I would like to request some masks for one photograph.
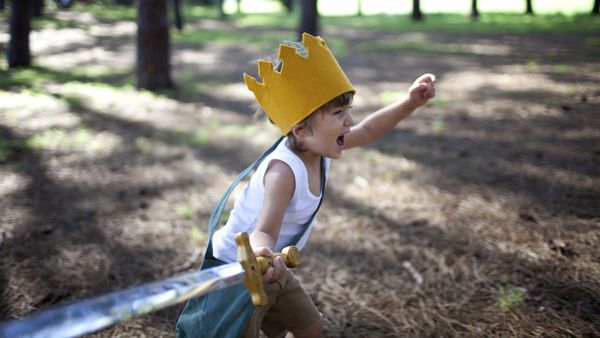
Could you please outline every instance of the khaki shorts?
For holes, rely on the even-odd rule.
[[[262,307],[256,307],[243,336],[245,338],[258,338],[260,329],[268,338],[283,337],[288,330],[292,332],[309,328],[321,319],[321,315],[314,304],[293,273],[289,271],[275,283],[265,284],[265,289],[268,299],[267,305]]]

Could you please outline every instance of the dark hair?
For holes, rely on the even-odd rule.
[[[323,114],[324,112],[336,107],[340,107],[351,103],[354,93],[352,92],[346,92],[336,97],[320,107],[309,115],[296,125],[304,128],[310,133],[312,133],[312,122],[317,113]],[[301,152],[305,151],[301,143],[295,137],[292,130],[290,130],[287,135],[288,139],[288,146],[293,150]]]

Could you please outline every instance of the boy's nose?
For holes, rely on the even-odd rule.
[[[348,127],[353,125],[353,117],[351,112],[349,111],[347,111],[346,116],[344,122],[344,126],[348,126]]]

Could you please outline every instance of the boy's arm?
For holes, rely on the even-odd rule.
[[[295,180],[294,175],[290,167],[283,162],[276,160],[271,162],[264,176],[264,200],[255,229],[250,235],[250,243],[256,256],[272,256],[279,234],[285,211],[293,194],[295,187]],[[281,257],[277,257],[274,262],[275,266],[267,271],[264,276],[266,282],[271,282],[281,278],[286,269]]]
[[[425,104],[431,98],[435,96],[435,90],[434,86],[435,80],[435,76],[431,74],[424,74],[413,83],[408,92],[408,96],[403,100],[387,106],[370,115],[356,125],[352,127],[350,132],[345,137],[345,149],[369,144],[379,138],[392,129],[402,120],[413,112],[417,108]]]

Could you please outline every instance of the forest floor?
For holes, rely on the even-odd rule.
[[[414,78],[427,71],[437,75],[437,97],[371,146],[350,150],[333,163],[325,202],[297,273],[325,317],[326,337],[600,337],[600,46],[597,33],[456,33],[448,31],[386,32],[325,25],[323,33],[359,92],[354,103],[355,120],[403,96]],[[263,118],[254,118],[251,95],[243,87],[242,72],[257,73],[251,61],[275,51],[276,41],[295,38],[293,31],[207,19],[188,22],[187,33],[174,33],[172,60],[176,90],[155,94],[133,89],[135,23],[131,21],[102,18],[74,11],[49,14],[58,24],[35,29],[31,41],[36,67],[28,70],[0,71],[0,229],[0,319],[17,318],[60,304],[197,269],[206,239],[206,223],[215,204],[234,177],[278,136]],[[182,304],[102,330],[91,337],[172,337]],[[0,32],[0,51],[4,54],[9,35]]]

